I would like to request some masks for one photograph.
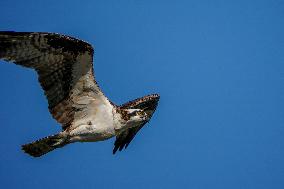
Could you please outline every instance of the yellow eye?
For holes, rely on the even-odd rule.
[[[137,115],[142,116],[144,115],[142,111],[137,111]]]

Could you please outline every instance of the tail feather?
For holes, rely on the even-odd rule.
[[[66,138],[63,136],[59,134],[54,135],[50,136],[38,140],[28,144],[22,145],[22,150],[26,152],[28,154],[34,157],[39,157],[57,148],[63,147],[63,146],[67,144],[66,142]]]

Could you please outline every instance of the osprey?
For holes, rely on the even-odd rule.
[[[27,32],[0,31],[0,59],[11,62],[21,66],[34,69],[37,73],[40,84],[48,101],[48,107],[51,114],[62,126],[62,131],[58,133],[22,146],[22,149],[31,156],[38,157],[43,155],[53,150],[75,142],[91,142],[102,141],[116,136],[116,140],[114,144],[113,154],[127,147],[140,129],[150,120],[157,106],[160,96],[157,94],[148,95],[129,102],[119,106],[113,103],[103,94],[94,78],[93,63],[93,57],[94,51],[91,45],[81,40],[68,36],[55,33]]]

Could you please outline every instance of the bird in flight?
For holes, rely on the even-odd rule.
[[[113,154],[127,147],[140,129],[150,120],[157,107],[160,96],[157,94],[148,95],[134,100],[121,105],[116,105],[109,100],[103,93],[99,87],[94,77],[93,64],[93,58],[94,50],[90,44],[81,40],[68,36],[55,33],[0,31],[0,59],[20,65],[24,67],[34,69],[38,75],[38,80],[48,101],[48,107],[52,117],[60,123],[62,127],[62,131],[56,134],[40,139],[28,144],[22,145],[22,150],[34,157],[39,157],[53,150],[75,142],[91,142],[102,141],[116,136],[113,150]]]

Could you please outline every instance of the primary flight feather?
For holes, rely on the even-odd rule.
[[[148,95],[118,106],[111,102],[102,92],[95,81],[93,67],[93,57],[94,51],[91,45],[81,40],[68,36],[55,33],[31,32],[24,32],[0,31],[0,59],[33,69],[37,72],[40,84],[48,101],[48,107],[51,114],[62,126],[61,132],[22,146],[23,150],[32,156],[37,157],[41,156],[53,150],[75,142],[93,142],[105,140],[116,136],[113,153],[127,147],[140,129],[149,121],[157,106],[160,96],[157,94]]]

